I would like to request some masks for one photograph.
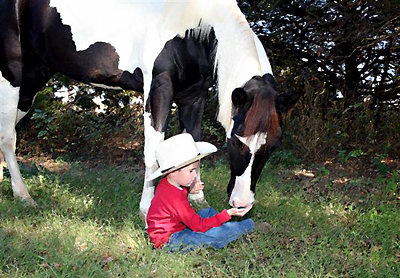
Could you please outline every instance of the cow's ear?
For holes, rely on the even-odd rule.
[[[295,92],[291,92],[293,93],[283,93],[277,96],[276,103],[276,108],[279,114],[286,116],[286,115],[294,106],[299,99],[301,95],[302,94]]]
[[[242,106],[247,103],[248,99],[248,97],[244,89],[242,88],[236,88],[232,93],[232,102],[235,107],[239,107]]]
[[[277,90],[276,84],[274,76],[268,73],[263,75],[263,79],[265,83],[270,84],[271,88],[272,87],[276,92]]]

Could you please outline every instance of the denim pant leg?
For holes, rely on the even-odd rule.
[[[198,210],[198,215],[203,218],[206,218],[211,217],[217,214],[217,213],[214,208],[210,207],[208,208],[204,208],[199,211]]]
[[[212,246],[216,248],[223,248],[229,243],[235,240],[241,236],[241,235],[249,233],[253,230],[255,225],[252,219],[247,219],[242,221],[234,222],[227,222],[222,225],[218,227],[213,228],[209,230],[204,233],[197,233],[196,237],[203,245],[201,246]]]
[[[190,251],[202,247],[212,246],[216,248],[222,248],[242,235],[251,232],[254,227],[254,222],[250,219],[237,222],[228,222],[218,227],[212,228],[204,233],[191,231],[190,229],[186,229],[172,235],[169,241],[165,247],[173,252],[176,251]],[[215,210],[212,207],[199,211],[199,215],[204,218],[212,216],[216,214]]]

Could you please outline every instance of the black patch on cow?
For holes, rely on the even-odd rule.
[[[61,20],[60,15],[55,8],[50,8],[48,0],[40,0],[32,1],[22,0],[19,7],[20,17],[21,45],[23,53],[22,59],[24,64],[23,75],[23,79],[20,92],[20,100],[19,107],[25,109],[30,107],[33,97],[55,72],[59,72],[69,77],[85,83],[95,83],[143,92],[143,75],[140,69],[137,69],[132,73],[118,69],[119,56],[113,46],[105,42],[95,42],[85,50],[81,51],[77,51],[73,40],[70,26],[63,24]]]
[[[167,121],[173,101],[178,107],[179,119],[181,130],[185,130],[193,136],[196,141],[200,140],[201,122],[204,109],[205,100],[209,89],[215,82],[213,75],[215,55],[215,50],[217,42],[213,28],[205,38],[201,38],[203,30],[192,29],[185,32],[185,38],[177,37],[167,42],[155,61],[152,74],[153,76],[148,102],[146,105],[146,111],[151,113],[153,127],[158,131],[165,131],[167,125]]]
[[[13,87],[20,86],[21,82],[22,69],[21,54],[21,48],[19,38],[19,31],[17,19],[16,6],[16,0],[1,0],[0,5],[0,69],[2,76],[10,82]]]
[[[231,177],[228,185],[227,192],[229,197],[234,187],[236,176],[241,176],[244,172],[249,164],[251,159],[250,149],[244,144],[235,136],[232,136],[228,141],[228,152],[230,160]],[[237,117],[235,121],[239,121]]]

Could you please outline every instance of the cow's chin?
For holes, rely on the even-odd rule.
[[[245,186],[245,185],[236,183],[231,195],[229,201],[230,206],[237,208],[246,207],[250,205],[254,204],[255,200],[254,194],[255,193],[250,190],[250,185]]]

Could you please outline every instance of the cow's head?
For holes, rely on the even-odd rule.
[[[287,109],[292,107],[298,99],[298,95],[294,94],[278,94],[273,76],[268,73],[263,76],[256,76],[249,80],[243,87],[235,89],[232,94],[233,114],[231,129],[228,131],[227,138],[228,151],[230,159],[231,175],[227,190],[230,197],[229,204],[234,207],[239,207],[246,206],[253,203],[256,183],[267,160],[271,154],[279,145],[282,133],[281,126],[281,119],[287,111]]]

